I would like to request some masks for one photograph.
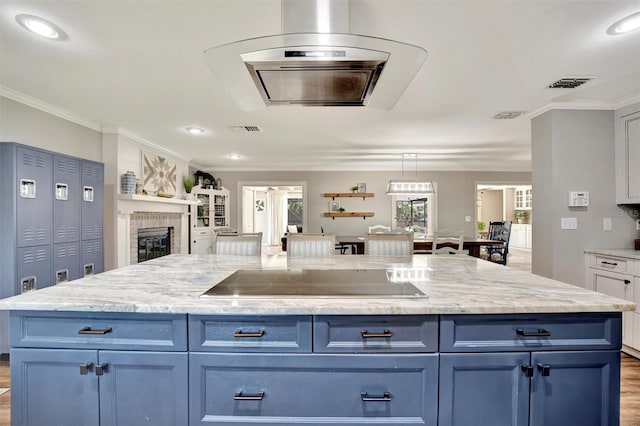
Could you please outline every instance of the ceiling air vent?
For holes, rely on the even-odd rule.
[[[576,88],[593,79],[592,77],[575,77],[573,78],[563,78],[553,83],[548,86],[550,88],[571,89]]]
[[[495,119],[514,119],[524,114],[524,111],[502,111],[504,112],[500,112],[494,116],[492,117]]]
[[[230,129],[235,132],[260,132],[263,130],[258,126],[229,126]]]

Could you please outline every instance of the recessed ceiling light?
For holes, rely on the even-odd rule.
[[[63,40],[64,32],[54,24],[46,20],[33,15],[23,14],[18,14],[15,18],[18,23],[25,28],[30,31],[43,37],[54,40]]]
[[[202,128],[196,127],[186,127],[186,130],[190,133],[194,135],[199,135],[204,133],[204,131]]]
[[[237,154],[229,154],[228,157],[229,158],[233,160],[238,160],[242,158],[241,155]]]
[[[640,12],[636,12],[616,22],[608,28],[607,33],[611,35],[617,35],[630,32],[636,30],[640,28]]]

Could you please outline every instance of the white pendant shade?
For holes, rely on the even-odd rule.
[[[431,181],[413,180],[390,180],[387,185],[386,195],[418,195],[431,194],[435,193],[434,187]]]

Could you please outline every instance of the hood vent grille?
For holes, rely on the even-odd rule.
[[[235,132],[262,132],[262,129],[258,126],[229,126],[230,129]]]
[[[524,111],[502,111],[504,112],[500,112],[494,116],[492,117],[495,119],[514,119],[524,114]]]
[[[593,79],[592,77],[572,77],[570,78],[564,78],[560,79],[553,83],[548,86],[550,88],[571,89],[576,88],[580,86]]]

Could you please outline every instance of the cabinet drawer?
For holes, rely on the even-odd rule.
[[[187,334],[186,315],[121,313],[11,311],[10,316],[10,339],[12,347],[55,348],[118,349],[129,350],[180,351],[187,351]]]
[[[600,350],[621,348],[621,313],[572,314],[506,315],[445,315],[441,317],[440,344],[440,352],[488,352],[533,350],[537,351],[552,350],[582,350],[595,349]]]
[[[244,351],[259,352],[311,352],[312,348],[311,329],[311,316],[231,316],[189,315],[190,351],[240,352]]]
[[[314,316],[314,352],[373,353],[388,352],[436,352],[438,348],[438,320],[436,315],[399,315],[395,316]]]
[[[414,424],[435,425],[437,420],[438,354],[376,355],[286,354],[220,354],[192,353],[189,360],[190,376],[190,395],[194,396],[190,408],[190,426],[209,424],[269,424],[343,425],[350,424],[403,425]]]
[[[633,266],[632,268],[633,261],[621,258],[614,257],[601,255],[592,255],[593,262],[592,267],[599,269],[612,271],[619,272],[632,272]]]

